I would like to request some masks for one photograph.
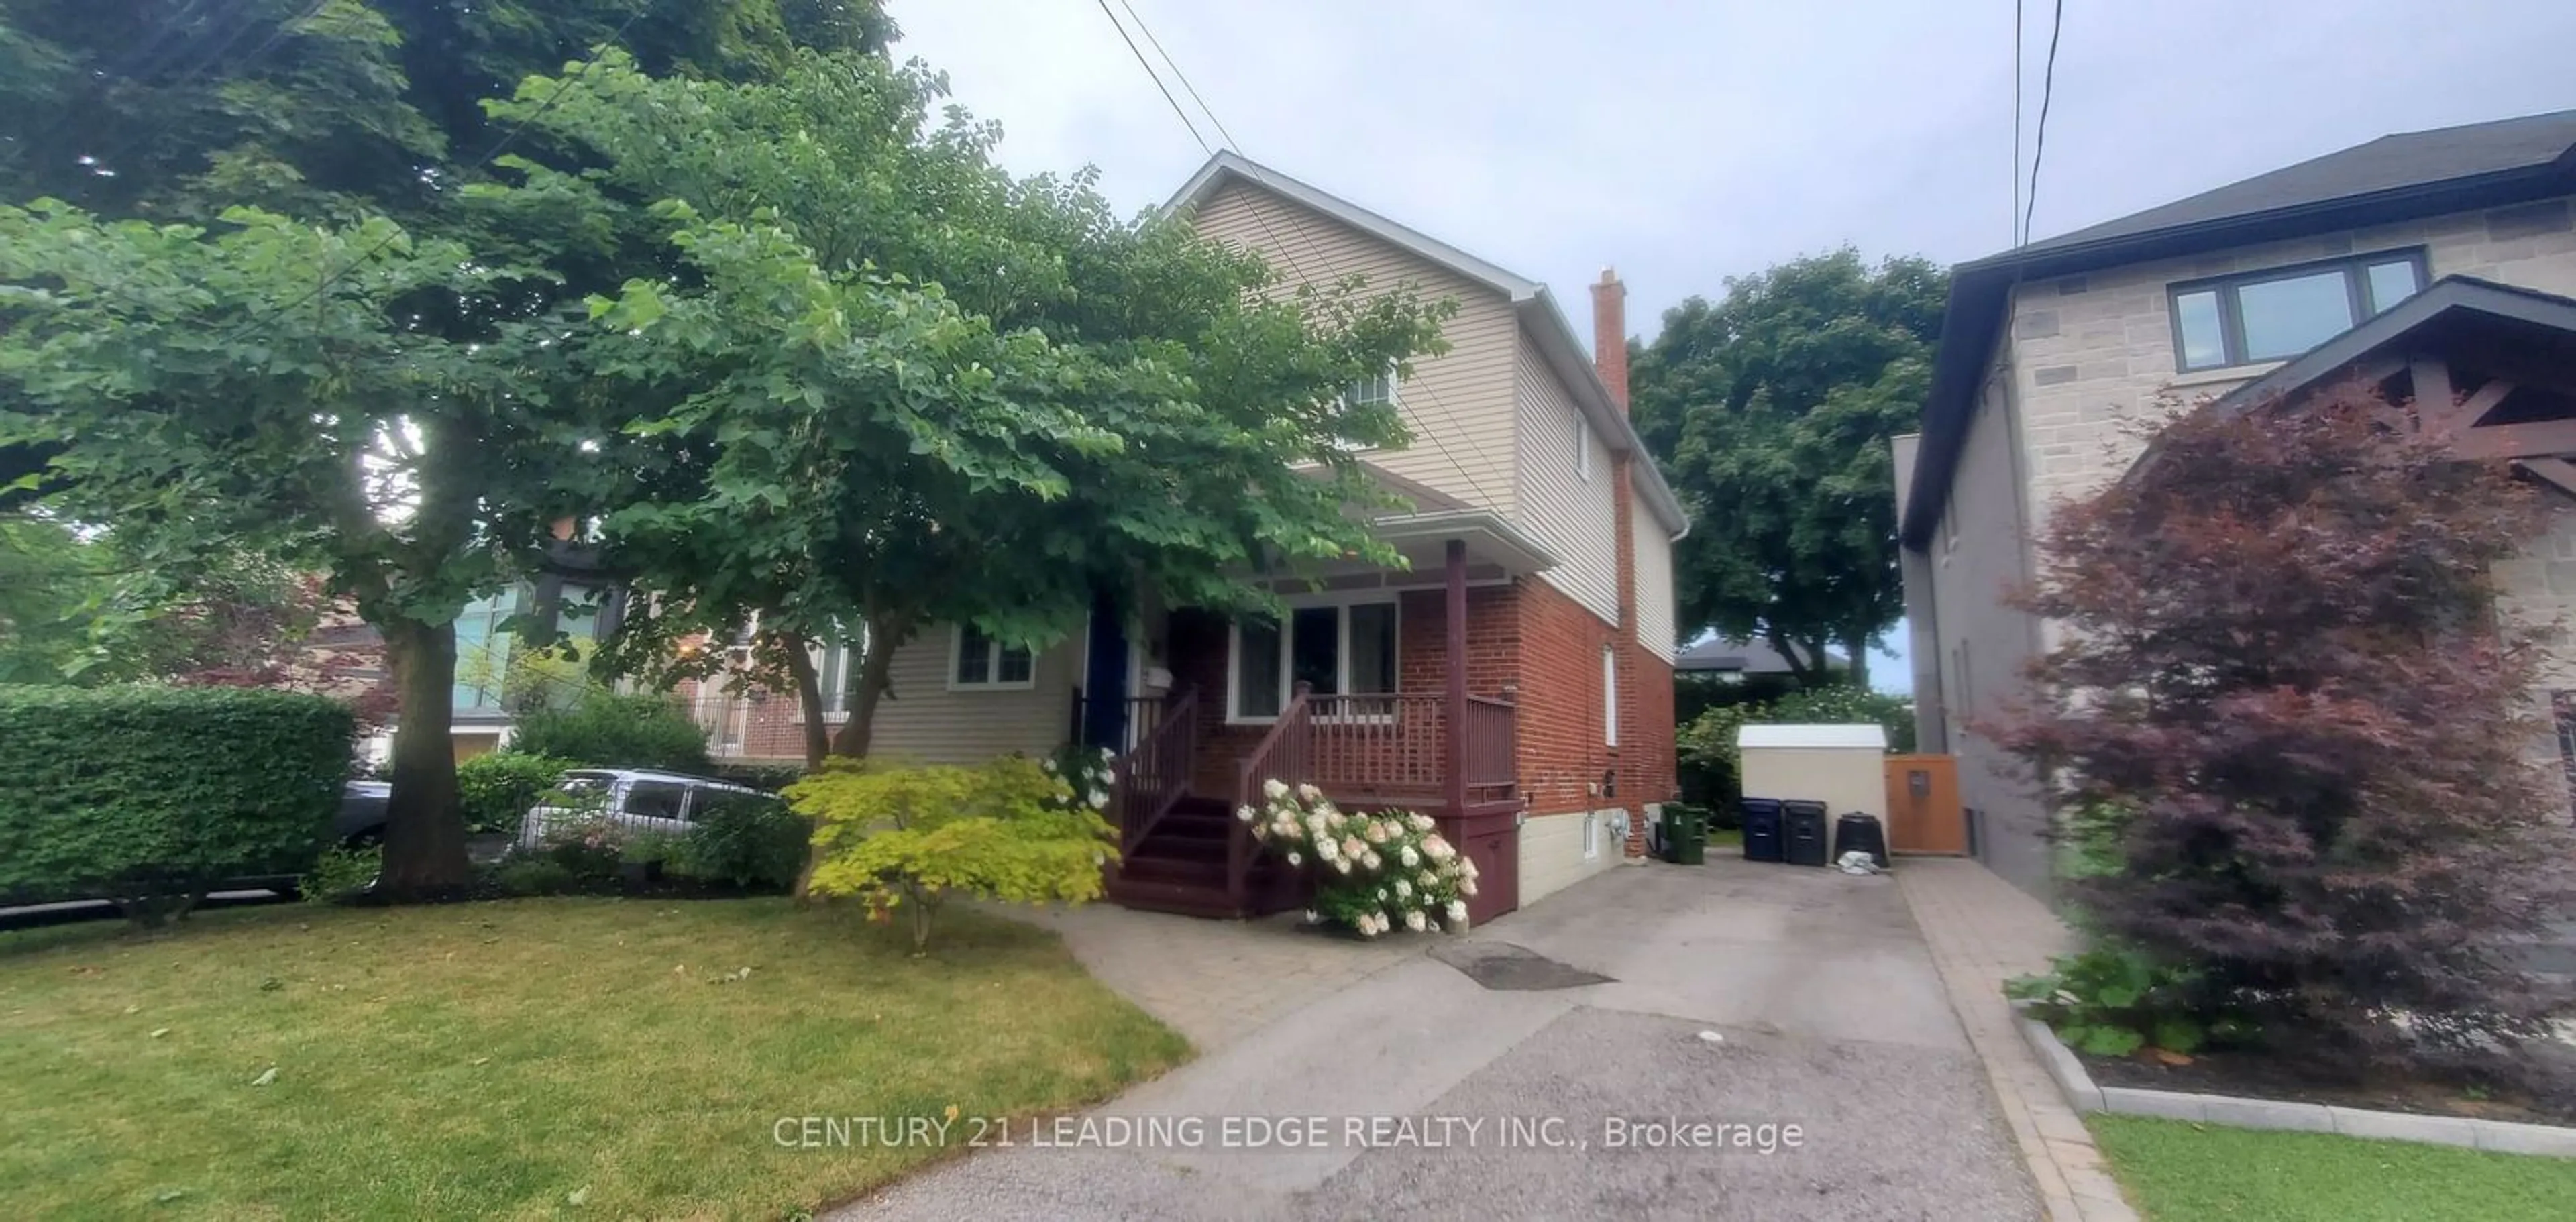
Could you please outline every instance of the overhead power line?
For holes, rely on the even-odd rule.
[[[2048,117],[2053,96],[2053,77],[2062,26],[2064,0],[2054,0],[2051,35],[2045,61],[2041,105],[2035,130],[2028,192],[2025,197],[2022,224],[2023,241],[2027,241],[2035,208],[2044,152]]]

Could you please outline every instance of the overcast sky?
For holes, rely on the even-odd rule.
[[[1630,330],[1650,338],[1663,308],[1785,259],[1850,243],[1869,255],[1916,252],[1950,264],[2009,246],[2013,195],[2014,4],[2009,0],[1723,0],[1695,3],[1595,0],[1128,0],[1235,139],[1206,138],[1554,288],[1573,311],[1605,263],[1630,284]],[[2386,134],[2576,107],[2576,4],[2566,0],[2074,0],[2066,5],[2032,234],[2044,238]],[[1131,210],[1162,203],[1205,157],[1093,0],[892,0],[903,54],[949,72],[958,103],[1005,125],[1004,162],[1021,173],[1098,166],[1107,195]],[[2051,15],[2047,0],[2026,0],[2023,54],[2024,171],[2037,122]]]

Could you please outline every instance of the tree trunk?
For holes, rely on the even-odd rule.
[[[1846,640],[1845,645],[1849,658],[1848,682],[1856,690],[1869,691],[1868,662],[1869,639],[1865,632]]]
[[[399,718],[393,744],[391,791],[388,804],[379,891],[390,899],[402,901],[447,897],[463,891],[470,878],[464,825],[460,809],[451,730],[457,656],[453,623],[432,625],[395,618],[379,626],[399,695]]]
[[[830,730],[825,720],[825,709],[816,668],[803,638],[771,633],[772,647],[778,650],[792,679],[802,715],[803,740],[807,770],[820,769],[831,748]]]
[[[871,751],[874,718],[889,684],[891,655],[903,636],[893,627],[870,622],[864,635],[862,660],[856,686],[851,695],[851,708],[849,717],[831,744],[832,753],[842,757],[863,758]]]
[[[1785,634],[1775,631],[1765,631],[1764,638],[1786,663],[1793,678],[1801,690],[1817,687],[1827,675],[1828,667],[1821,647],[1791,641]]]

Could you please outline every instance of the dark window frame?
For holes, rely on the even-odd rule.
[[[2375,251],[2173,283],[2168,286],[2168,324],[2176,371],[2187,374],[2287,359],[2298,355],[2255,357],[2247,354],[2240,292],[2247,287],[2308,277],[2329,271],[2341,272],[2353,327],[2398,303],[2392,302],[2373,310],[2369,294],[2368,274],[2370,267],[2395,262],[2407,262],[2414,271],[2416,294],[2430,287],[2431,277],[2426,248],[2420,246]],[[2182,298],[2205,292],[2216,293],[2221,336],[2221,359],[2215,364],[2192,365],[2188,361],[2180,304]]]

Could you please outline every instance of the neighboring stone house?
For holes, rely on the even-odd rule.
[[[1409,558],[1405,570],[1339,565],[1315,583],[1279,582],[1285,618],[1234,622],[1196,607],[1149,607],[1125,624],[1097,615],[1085,634],[1034,649],[988,639],[968,625],[937,625],[899,648],[871,750],[927,760],[967,761],[1009,752],[1046,753],[1077,737],[1124,753],[1133,780],[1117,801],[1128,863],[1113,877],[1112,898],[1132,905],[1224,915],[1274,908],[1284,894],[1251,863],[1233,809],[1248,778],[1311,779],[1347,805],[1431,812],[1486,874],[1477,917],[1507,910],[1642,852],[1644,823],[1676,789],[1671,701],[1676,636],[1672,544],[1688,523],[1628,421],[1624,287],[1609,272],[1593,288],[1595,364],[1546,287],[1233,154],[1217,154],[1167,205],[1209,237],[1259,252],[1287,283],[1322,283],[1363,272],[1374,288],[1406,285],[1459,306],[1443,328],[1449,351],[1350,391],[1394,402],[1412,431],[1411,445],[1361,454],[1375,477],[1411,507],[1372,519],[1377,534]],[[719,752],[747,758],[793,758],[802,752],[794,701],[702,700]],[[849,672],[843,650],[823,658],[825,677]]]
[[[2058,501],[2094,492],[2129,468],[2144,442],[2128,425],[2151,418],[2162,400],[2215,401],[2221,411],[2363,379],[2439,418],[2463,453],[2514,458],[2535,477],[2576,497],[2576,356],[2576,120],[2575,110],[2381,139],[2113,221],[1956,267],[1922,432],[1896,441],[1903,563],[1921,749],[1954,753],[1978,855],[2021,887],[2044,894],[2051,884],[2050,814],[1972,722],[1998,713],[2022,686],[2022,666],[2054,642],[2058,626],[2004,606],[2002,595],[2034,574],[2032,542]],[[2576,511],[2561,508],[2554,528],[2504,574],[2518,613],[2553,618],[2576,594]],[[2576,688],[2576,655],[2563,644],[2547,682]]]

